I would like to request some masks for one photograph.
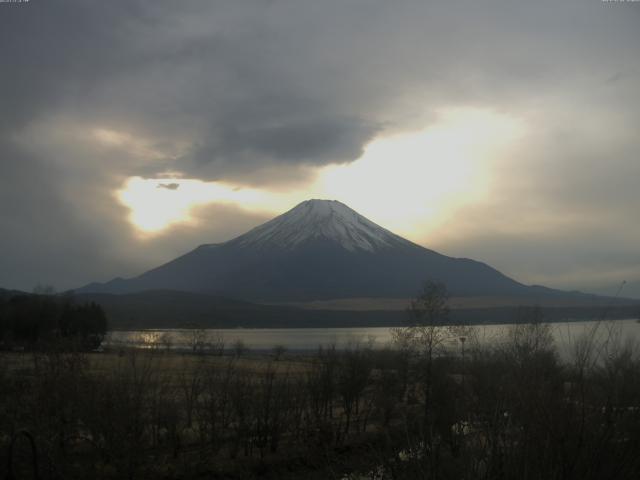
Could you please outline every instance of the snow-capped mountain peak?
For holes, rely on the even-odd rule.
[[[367,219],[339,201],[314,199],[302,202],[287,212],[253,229],[230,242],[242,247],[249,246],[261,248],[276,247],[287,249],[293,249],[311,240],[319,239],[333,241],[349,251],[363,250],[372,252],[393,246],[409,244],[409,242]]]
[[[211,245],[204,245],[134,278],[90,285],[84,288],[84,292],[123,293],[150,290],[176,290],[186,292],[204,292],[253,301],[282,301],[369,297],[406,298],[413,295],[426,278],[444,282],[454,295],[529,295],[535,291],[505,276],[487,265],[472,260],[447,257],[406,240],[377,225],[340,202],[324,200],[308,200],[285,213],[230,241]]]

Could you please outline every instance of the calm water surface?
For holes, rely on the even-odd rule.
[[[335,345],[340,350],[355,344],[368,344],[380,349],[388,345],[392,341],[391,329],[383,327],[363,328],[298,328],[276,329],[209,329],[198,331],[179,329],[132,331],[110,331],[103,346],[116,348],[125,346],[144,348],[156,347],[178,349],[190,349],[196,341],[208,348],[213,348],[222,341],[228,349],[239,340],[250,350],[266,351],[282,345],[289,351],[312,351],[319,347]],[[629,341],[640,340],[640,323],[635,319],[604,322],[563,322],[550,324],[557,347],[562,352],[569,352],[577,340],[591,334],[599,340],[610,339],[611,342],[623,343]],[[503,341],[512,324],[471,326],[474,336],[482,343],[490,344]],[[446,331],[447,343],[453,348],[460,343],[459,336],[452,332]]]

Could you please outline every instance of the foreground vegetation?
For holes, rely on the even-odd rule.
[[[92,305],[77,307],[35,296],[5,304],[4,326],[14,326],[0,353],[0,475],[6,478],[79,479],[190,478],[447,479],[634,479],[640,477],[640,360],[635,344],[620,337],[614,324],[594,323],[592,330],[574,342],[572,355],[560,357],[547,324],[541,323],[541,310],[529,309],[502,337],[489,343],[476,340],[471,329],[448,326],[446,288],[430,282],[410,306],[410,326],[394,329],[394,344],[382,349],[372,344],[350,344],[346,349],[320,348],[314,354],[293,356],[280,346],[269,355],[251,354],[243,344],[225,345],[224,338],[206,339],[202,330],[188,332],[190,349],[178,354],[168,338],[158,338],[149,348],[90,353],[89,348],[102,328],[102,314]],[[36,336],[18,335],[21,319],[35,327]]]
[[[395,349],[375,349],[368,345],[353,345],[341,352],[329,347],[307,356],[289,356],[281,349],[268,356],[251,355],[240,349],[211,355],[174,353],[164,348],[89,354],[53,344],[39,351],[2,354],[0,374],[0,475],[10,478],[50,478],[408,478],[546,478],[639,478],[640,462],[640,364],[633,345],[617,341],[613,330],[604,343],[594,344],[595,334],[577,341],[572,361],[560,362],[547,327],[537,323],[513,327],[501,342],[485,347],[463,332],[442,328],[398,331]],[[458,334],[460,350],[446,353],[437,349],[444,335]]]

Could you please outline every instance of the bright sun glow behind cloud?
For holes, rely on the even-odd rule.
[[[153,234],[177,223],[191,223],[195,221],[189,213],[193,207],[213,202],[233,204],[250,211],[260,211],[279,214],[303,200],[310,198],[327,198],[340,200],[371,219],[395,231],[413,238],[420,238],[457,207],[477,201],[487,195],[490,187],[492,165],[495,160],[504,156],[524,132],[524,124],[510,117],[485,110],[471,109],[452,109],[441,112],[438,122],[423,130],[376,138],[368,145],[360,158],[350,164],[325,166],[317,170],[315,182],[301,189],[287,192],[240,188],[220,182],[204,182],[192,179],[153,179],[131,178],[117,194],[120,201],[130,209],[130,220],[141,233]],[[175,183],[180,185],[175,189],[160,188],[160,184]]]
[[[190,213],[193,207],[215,202],[217,203],[259,205],[265,198],[267,193],[249,189],[236,189],[225,184],[188,179],[171,180],[163,179],[145,179],[138,177],[133,177],[128,180],[123,189],[117,192],[118,200],[130,209],[129,221],[140,231],[147,234],[158,232],[176,223],[191,223],[195,222]],[[172,184],[179,185],[174,189],[161,187]]]
[[[460,109],[442,112],[438,123],[423,130],[376,139],[367,146],[361,158],[351,164],[326,167],[319,176],[320,190],[330,197],[340,199],[348,205],[391,229],[413,236],[419,235],[458,206],[479,200],[489,192],[492,161],[504,153],[504,149],[522,135],[523,128],[520,123],[507,117],[481,110]]]

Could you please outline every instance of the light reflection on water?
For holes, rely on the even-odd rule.
[[[359,327],[357,328],[297,328],[275,329],[212,329],[198,330],[178,329],[131,331],[111,331],[104,342],[104,347],[168,348],[166,349],[190,350],[196,347],[206,350],[219,348],[223,343],[227,350],[240,341],[250,350],[264,351],[271,350],[277,346],[283,346],[290,351],[312,351],[321,346],[325,347],[334,345],[340,350],[354,344],[369,345],[375,348],[383,348],[392,342],[391,328],[381,327]],[[551,330],[560,354],[567,354],[579,338],[592,334],[600,343],[608,338],[612,341],[620,343],[640,339],[640,323],[634,319],[609,322],[567,322],[551,323]],[[473,334],[481,344],[492,344],[503,341],[512,324],[472,326]],[[449,336],[447,342],[452,348],[458,345],[459,336]]]

